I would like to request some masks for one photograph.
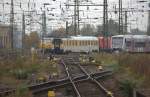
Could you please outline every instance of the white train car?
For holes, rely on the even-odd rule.
[[[115,51],[119,51],[134,52],[150,52],[150,37],[146,35],[115,35],[117,36],[112,36],[112,49]]]
[[[98,53],[99,49],[99,42],[97,37],[91,36],[72,36],[68,38],[64,38],[63,37],[62,42],[63,40],[62,47],[65,53],[66,52],[68,51],[73,52],[88,52],[97,51]]]

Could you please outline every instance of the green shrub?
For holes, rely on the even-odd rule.
[[[28,97],[26,96],[31,97],[31,96],[28,89],[28,88],[26,84],[21,84],[23,85],[18,85],[18,86],[15,93],[15,97]]]
[[[136,88],[136,82],[131,80],[124,80],[120,82],[120,89],[122,92],[124,96],[125,97],[132,97],[133,95],[133,89]]]
[[[25,70],[20,69],[13,71],[13,75],[14,75],[16,79],[22,80],[27,79],[28,76],[28,72]]]

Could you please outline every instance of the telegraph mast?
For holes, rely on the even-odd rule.
[[[148,26],[147,31],[147,35],[150,35],[150,10],[148,10]],[[150,7],[150,2],[149,4],[149,9]]]
[[[104,3],[103,10],[103,36],[106,37],[108,36],[108,7],[107,0],[103,0],[105,1],[102,3]]]
[[[13,25],[14,21],[14,2],[15,1],[11,0],[11,4],[10,17],[10,46],[12,50],[13,48],[13,37],[14,27],[14,23]]]
[[[122,0],[119,0],[119,34],[123,34],[123,22],[122,9]]]
[[[22,52],[25,48],[25,16],[23,11],[22,18]]]

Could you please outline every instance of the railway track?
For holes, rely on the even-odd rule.
[[[77,60],[74,60],[74,58],[65,58],[68,60],[63,60],[60,62],[64,65],[67,77],[66,78],[54,81],[45,82],[40,84],[32,85],[28,86],[29,90],[34,94],[39,94],[43,92],[49,91],[51,89],[56,89],[62,87],[69,86],[67,85],[72,85],[75,92],[77,96],[78,97],[83,97],[80,94],[79,90],[77,86],[78,83],[85,83],[85,81],[93,80],[93,79],[95,80],[108,76],[112,75],[112,71],[103,71],[96,73],[90,73],[90,74],[86,72],[87,71],[83,69],[85,68],[82,68]],[[1,91],[0,93],[0,97],[6,97],[3,95],[8,95],[15,92],[16,90],[17,89],[13,89],[11,90]],[[71,73],[70,70],[69,66],[66,64],[70,64],[73,63],[72,65],[76,65],[75,67],[74,74]],[[76,74],[75,71],[78,69],[76,68],[80,69],[80,70],[80,74],[78,74],[79,72],[78,70]],[[103,88],[104,91],[107,91],[106,94],[108,94],[108,93],[107,89],[105,89]],[[97,84],[99,83],[97,82],[96,82]],[[112,97],[114,96],[109,96]]]
[[[72,76],[71,75],[71,69],[69,72],[69,66],[74,65],[74,66],[78,66],[78,67],[83,74],[87,76],[87,80],[88,79],[93,83],[97,85],[100,90],[104,93],[106,97],[114,97],[112,93],[103,86],[97,79],[92,76],[90,76],[92,75],[85,70],[87,69],[85,69],[81,66],[79,61],[77,59],[79,58],[75,57],[71,57],[73,58],[69,57],[67,58],[66,58],[62,60],[62,64],[65,66],[66,70],[67,73],[69,78],[71,79],[74,77]],[[79,90],[76,85],[73,81],[74,80],[70,80],[72,84],[75,91],[77,97],[82,97],[79,91]],[[67,64],[69,65],[66,65]]]
[[[39,84],[33,85],[28,86],[29,90],[32,91],[33,94],[36,94],[47,91],[50,89],[53,89],[66,86],[71,84],[69,80],[69,78],[64,78],[66,79],[62,79],[55,81],[51,81]],[[96,79],[99,79],[104,77],[112,75],[112,72],[110,71],[102,71],[104,72],[94,73],[90,75]],[[87,78],[89,77],[85,75],[81,75],[83,76],[80,76],[73,78],[73,81],[76,83],[83,82],[88,80]],[[15,92],[17,90],[15,89],[9,89],[8,91],[8,89],[4,91],[0,91],[0,97],[5,97],[5,96]]]

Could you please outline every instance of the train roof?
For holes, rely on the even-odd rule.
[[[150,37],[150,36],[146,35],[116,35],[111,37],[118,37],[131,38],[131,37],[134,38],[146,38]]]
[[[93,36],[73,36],[70,38],[74,39],[81,40],[97,40],[97,37]]]
[[[98,38],[94,36],[70,36],[69,38],[65,38],[65,39],[76,40],[98,40]]]
[[[72,36],[64,38],[60,38],[58,39],[67,40],[98,40],[98,38],[94,36],[83,36],[77,35],[79,36]],[[50,37],[44,37],[44,40],[52,40],[56,38]]]

